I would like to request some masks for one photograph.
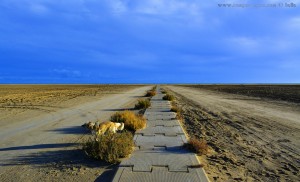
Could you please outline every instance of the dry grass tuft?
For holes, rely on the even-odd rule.
[[[134,144],[133,139],[133,135],[129,132],[124,132],[120,133],[107,133],[106,135],[102,135],[97,137],[97,140],[95,139],[89,141],[83,144],[83,149],[87,155],[93,158],[106,161],[110,163],[115,163],[120,162],[120,158],[123,158],[129,156],[133,150]]]
[[[175,112],[176,114],[176,118],[181,121],[183,120],[182,111],[182,109],[173,101],[172,100],[171,105],[172,103],[171,112]]]
[[[174,112],[178,114],[178,115],[181,114],[181,109],[175,105],[174,104],[171,108],[171,112]]]
[[[156,95],[156,88],[158,87],[154,86],[151,90],[147,91],[146,95],[144,96],[148,97],[152,97]]]
[[[145,96],[146,97],[152,97],[156,95],[156,91],[154,90],[150,90],[149,92],[148,90]]]
[[[146,127],[146,120],[143,116],[135,114],[134,112],[130,111],[125,111],[123,112],[118,112],[111,116],[111,121],[116,122],[123,122],[125,126],[125,129],[135,132],[136,130],[143,129]]]
[[[164,89],[162,88],[160,89],[162,94],[167,94],[167,91]]]
[[[139,99],[137,104],[135,105],[135,109],[146,109],[150,107],[151,105],[150,100],[148,99]]]
[[[208,146],[206,141],[202,139],[203,140],[199,140],[193,137],[194,138],[191,138],[185,146],[188,149],[198,154],[199,155],[204,155],[208,153]]]
[[[167,94],[162,98],[165,100],[173,101],[175,98],[173,95]]]

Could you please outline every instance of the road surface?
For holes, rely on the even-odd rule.
[[[152,86],[144,86],[119,94],[113,94],[95,101],[87,103],[77,106],[56,111],[51,113],[38,116],[33,116],[29,119],[22,121],[7,123],[0,128],[0,137],[1,141],[0,150],[0,161],[1,165],[0,172],[0,181],[61,181],[65,180],[80,181],[93,181],[98,177],[99,181],[103,178],[102,174],[115,167],[103,162],[97,163],[86,158],[80,149],[81,145],[78,145],[87,135],[86,131],[80,126],[85,122],[98,120],[103,121],[109,119],[110,115],[119,110],[133,105],[137,98],[143,96]]]

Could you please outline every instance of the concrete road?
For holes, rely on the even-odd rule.
[[[59,155],[66,157],[70,156],[56,151],[66,151],[75,146],[86,135],[86,131],[81,126],[84,122],[100,120],[104,121],[109,119],[110,115],[119,110],[133,105],[137,98],[143,96],[152,86],[144,86],[119,94],[113,94],[95,101],[84,104],[74,107],[60,110],[56,112],[35,117],[19,122],[13,122],[0,128],[0,176],[0,181],[34,181],[43,180],[56,181],[54,177],[59,181],[63,179],[79,181],[84,180],[95,180],[89,177],[81,177],[76,173],[77,177],[71,178],[62,166],[69,164],[69,161],[64,161]],[[61,164],[59,169],[50,170],[46,165],[51,165],[51,158],[53,158],[53,163],[63,162],[68,164]],[[51,150],[53,153],[47,157],[40,157],[40,153],[50,152]],[[86,171],[85,174],[93,173],[96,171]],[[73,171],[69,171],[71,176]],[[72,157],[68,160],[72,161]],[[52,175],[53,178],[48,177]],[[54,160],[58,158],[60,160]]]

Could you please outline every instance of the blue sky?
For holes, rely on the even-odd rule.
[[[0,83],[300,83],[300,0],[292,1],[297,7],[268,7],[252,7],[257,4],[274,4],[285,3],[285,0],[251,0],[247,1],[225,0],[203,2],[199,0],[63,0],[0,0]],[[219,7],[217,3],[226,3],[243,4],[248,3],[251,7],[244,8],[236,7]]]

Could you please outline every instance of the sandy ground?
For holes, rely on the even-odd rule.
[[[107,163],[93,160],[86,157],[84,153],[80,150],[81,146],[80,143],[90,136],[85,129],[80,126],[87,121],[94,121],[98,119],[102,121],[109,119],[110,115],[119,110],[132,107],[138,98],[144,95],[146,90],[150,90],[151,86],[119,89],[117,92],[106,93],[103,95],[96,94],[90,97],[85,95],[74,97],[61,101],[55,97],[57,99],[48,99],[44,104],[47,103],[47,109],[51,104],[56,106],[46,110],[40,109],[12,108],[5,107],[1,111],[1,115],[0,122],[1,126],[0,131],[0,181],[106,181],[113,177],[117,165],[111,165]],[[43,104],[39,105],[35,105],[34,108],[45,108]],[[51,102],[52,100],[58,100],[58,102]]]
[[[2,127],[12,122],[16,122],[31,118],[42,114],[49,113],[89,102],[105,97],[109,95],[122,93],[128,90],[139,87],[138,85],[0,85],[0,122]]]
[[[200,157],[202,162],[204,162],[206,171],[211,181],[295,181],[299,181],[300,157],[300,105],[293,103],[263,99],[252,97],[217,92],[196,88],[191,88],[175,86],[168,86],[164,88],[170,89],[177,98],[177,104],[182,107],[183,111],[184,125],[189,135],[204,139],[208,142],[210,149],[209,154]]]

